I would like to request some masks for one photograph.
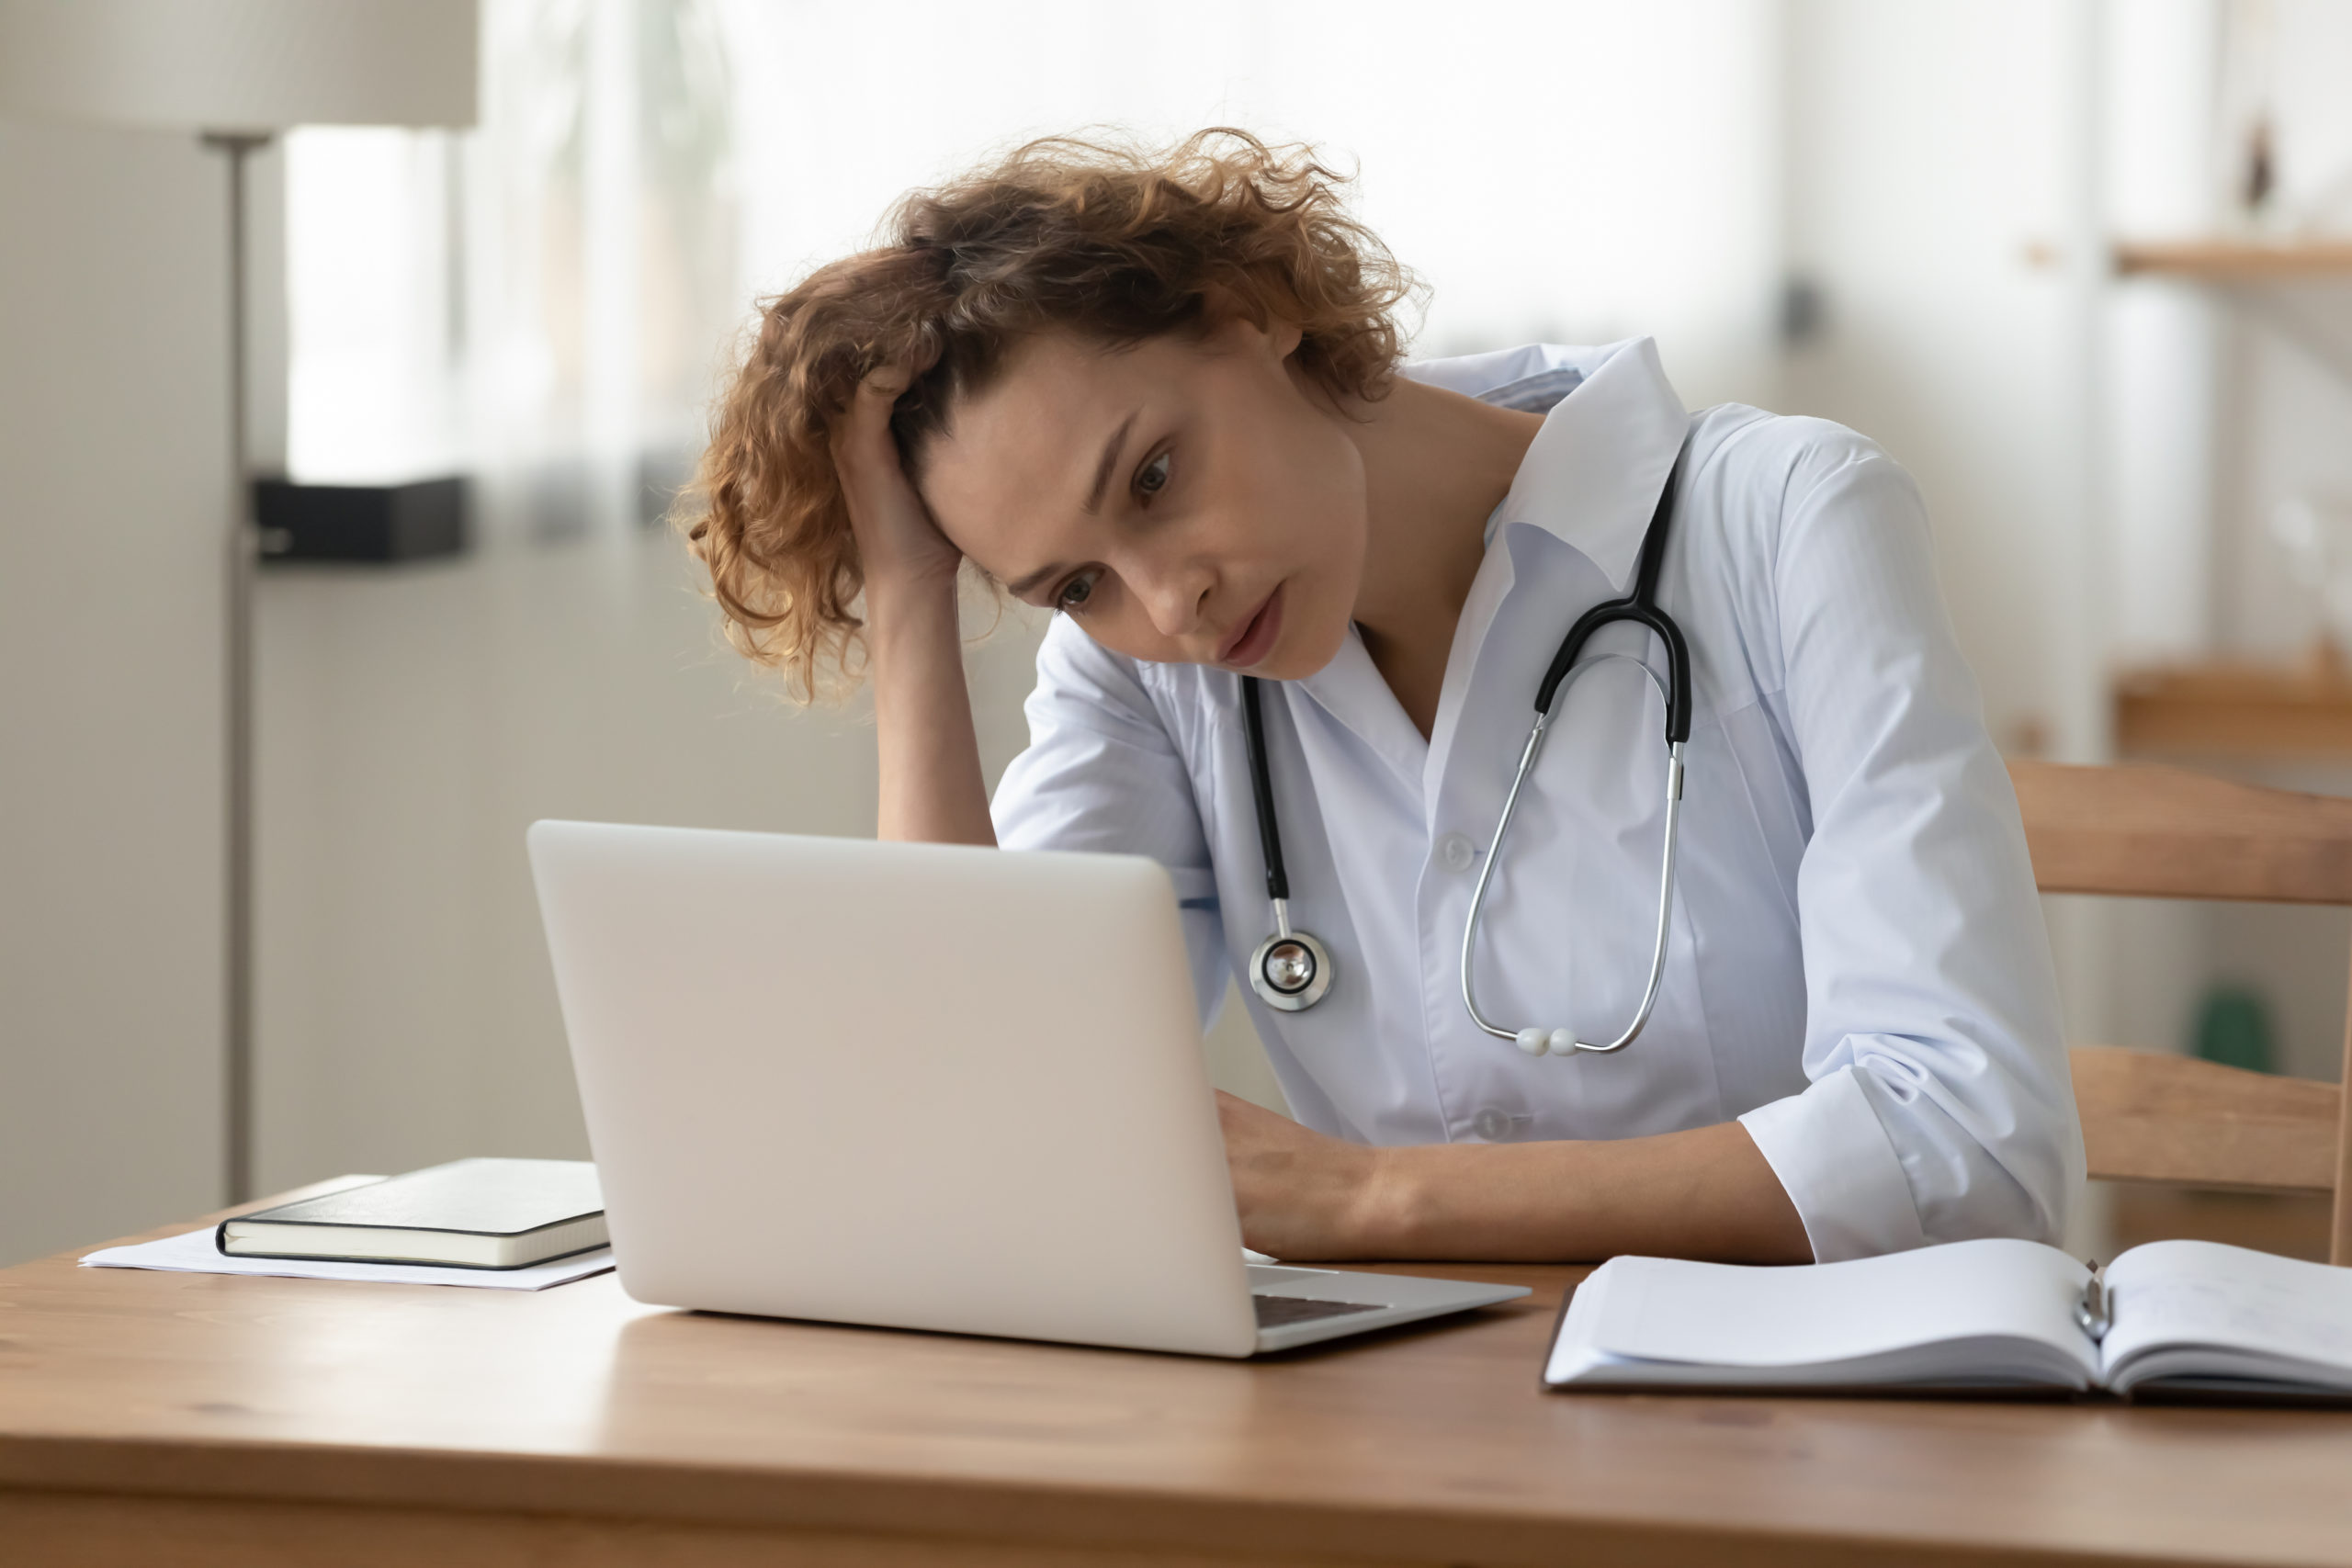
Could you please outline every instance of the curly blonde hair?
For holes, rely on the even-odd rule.
[[[1374,400],[1387,392],[1403,344],[1394,311],[1417,288],[1379,241],[1343,208],[1340,176],[1304,147],[1272,147],[1244,131],[1218,127],[1159,150],[1056,138],[1034,141],[952,184],[908,195],[885,221],[883,245],[824,265],[786,293],[761,301],[758,331],[716,411],[708,446],[674,515],[709,576],[729,642],[756,663],[782,668],[803,698],[849,679],[857,660],[862,569],[830,447],[829,429],[868,373],[884,365],[930,363],[893,408],[892,434],[911,473],[926,440],[944,432],[955,402],[987,387],[1022,339],[1055,328],[1122,347],[1165,333],[1206,331],[1215,307],[1299,327],[1298,367],[1335,398]]]

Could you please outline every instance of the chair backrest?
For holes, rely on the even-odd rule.
[[[2039,886],[2043,892],[2352,905],[2352,800],[2245,785],[2162,766],[2086,767],[2018,761],[2010,765]],[[2085,1045],[2070,1053],[2091,1176],[2224,1187],[2334,1191],[2331,1261],[2352,1265],[2352,1102],[2337,1086],[2278,1077],[2163,1054]],[[2352,1080],[2352,1026],[2345,1044],[2346,1078]]]

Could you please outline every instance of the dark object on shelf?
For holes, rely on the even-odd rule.
[[[2194,1055],[2205,1060],[2259,1073],[2274,1072],[2273,1033],[2267,1010],[2261,997],[2245,987],[2223,985],[2211,987],[2202,999],[2197,1020],[2193,1043]]]
[[[269,478],[254,482],[254,509],[264,560],[402,561],[460,554],[466,536],[467,485],[461,478],[448,477],[385,485],[321,485]]]

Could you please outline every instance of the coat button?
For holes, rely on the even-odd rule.
[[[1491,1107],[1481,1111],[1472,1119],[1471,1129],[1476,1136],[1490,1143],[1502,1141],[1510,1129],[1510,1118],[1498,1110]]]
[[[1439,852],[1443,863],[1455,872],[1466,872],[1475,864],[1477,858],[1477,847],[1465,836],[1457,832],[1444,835],[1439,841]]]

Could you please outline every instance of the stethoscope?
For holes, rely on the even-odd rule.
[[[1460,979],[1464,1005],[1473,1021],[1487,1035],[1513,1042],[1530,1056],[1616,1053],[1638,1036],[1652,1015],[1663,978],[1669,933],[1684,767],[1691,704],[1688,648],[1679,626],[1657,603],[1657,589],[1684,455],[1678,454],[1645,536],[1632,593],[1594,606],[1575,622],[1546,671],[1536,694],[1534,719],[1473,895],[1462,941]],[[1666,818],[1653,958],[1642,1001],[1628,1027],[1607,1043],[1586,1043],[1567,1028],[1508,1030],[1489,1021],[1479,1009],[1473,984],[1473,961],[1483,904],[1522,790],[1541,753],[1555,701],[1563,688],[1591,668],[1619,658],[1637,663],[1657,687],[1664,704],[1667,749]],[[1275,930],[1252,953],[1249,969],[1250,986],[1271,1007],[1285,1011],[1301,1011],[1323,998],[1335,977],[1333,961],[1320,940],[1293,926],[1263,730],[1258,679],[1244,676],[1242,696],[1252,786]],[[1621,622],[1643,626],[1657,635],[1665,649],[1665,678],[1631,654],[1610,654],[1577,662],[1593,633]]]

